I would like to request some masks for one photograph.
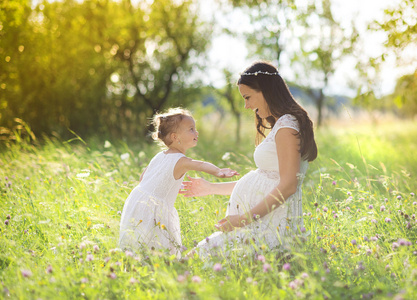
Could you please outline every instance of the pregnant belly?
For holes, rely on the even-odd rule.
[[[279,182],[279,178],[272,178],[263,173],[259,170],[250,172],[241,178],[237,183],[232,193],[228,206],[227,210],[226,215],[243,214],[249,210],[257,204],[263,199],[277,186]]]

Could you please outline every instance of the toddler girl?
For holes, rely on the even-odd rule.
[[[175,201],[183,180],[185,173],[190,170],[201,171],[223,178],[238,175],[236,171],[227,168],[221,169],[211,163],[190,159],[184,155],[187,150],[197,145],[198,137],[195,122],[189,111],[179,108],[170,109],[165,113],[155,115],[153,119],[155,130],[153,138],[162,142],[169,148],[154,156],[141,176],[139,185],[134,188],[125,202],[121,217],[119,246],[123,249],[138,250],[142,248],[159,249],[169,249],[171,254],[179,256],[181,244],[180,224],[178,214],[174,206]]]

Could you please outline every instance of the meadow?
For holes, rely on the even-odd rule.
[[[46,139],[41,145],[22,140],[4,144],[0,156],[0,233],[0,298],[11,299],[314,299],[412,299],[417,291],[417,199],[415,195],[417,191],[417,122],[393,120],[376,124],[352,122],[335,124],[315,132],[320,155],[310,166],[303,184],[304,237],[291,252],[285,254],[262,247],[246,255],[237,252],[226,259],[221,257],[203,260],[197,256],[179,260],[166,253],[156,252],[138,253],[124,252],[117,249],[120,215],[125,199],[138,182],[139,176],[153,155],[160,150],[156,144],[137,143],[129,145],[121,141],[85,140],[76,137],[72,140]],[[233,125],[223,122],[212,126],[207,122],[198,123],[200,134],[199,145],[188,153],[190,157],[210,161],[220,166],[234,168],[243,175],[255,167],[252,156],[254,145],[253,121],[245,120],[241,144],[236,146],[230,133],[234,132]],[[224,196],[209,196],[198,198],[178,196],[176,207],[180,216],[183,243],[186,248],[184,255],[198,242],[215,231],[214,224],[224,216],[228,198]],[[218,179],[205,175],[206,179],[223,181],[232,179]],[[191,172],[190,176],[204,176]]]

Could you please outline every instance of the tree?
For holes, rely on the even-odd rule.
[[[0,87],[0,124],[10,128],[13,118],[18,117],[27,122],[36,134],[56,132],[62,136],[69,133],[68,129],[84,135],[106,134],[110,131],[113,136],[143,136],[148,120],[154,112],[171,104],[186,105],[189,100],[188,91],[194,92],[196,82],[186,77],[199,65],[194,62],[205,52],[210,35],[206,25],[198,22],[196,1],[189,0],[179,1],[141,1],[134,5],[130,0],[84,0],[42,1],[33,9],[24,0],[3,2],[0,14],[0,53],[9,58],[1,62]],[[182,99],[174,99],[173,95],[181,95]]]
[[[301,25],[300,32],[304,32],[300,35],[300,51],[295,52],[292,59],[293,64],[297,64],[302,67],[297,73],[297,78],[303,82],[306,90],[315,101],[318,114],[317,121],[317,127],[321,126],[323,118],[323,108],[326,103],[327,98],[325,94],[330,79],[336,71],[337,65],[342,59],[353,51],[353,47],[357,40],[358,34],[353,23],[350,31],[343,28],[333,17],[330,0],[310,0],[305,7],[298,6],[300,14],[299,16]]]

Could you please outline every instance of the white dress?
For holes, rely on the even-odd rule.
[[[125,202],[121,217],[120,228],[119,248],[136,251],[142,249],[152,249],[156,250],[169,249],[171,254],[175,254],[179,255],[179,250],[181,246],[181,237],[179,217],[174,205],[183,180],[184,175],[176,181],[173,174],[176,163],[181,158],[186,156],[180,153],[168,153],[160,152],[151,160],[141,181],[132,191]]]
[[[302,161],[298,175],[298,183],[296,192],[285,201],[285,203],[263,217],[249,225],[227,233],[216,232],[204,240],[198,243],[197,250],[202,257],[221,252],[226,255],[231,251],[246,251],[241,247],[254,243],[259,246],[262,245],[268,246],[270,249],[282,246],[286,247],[290,240],[292,235],[296,233],[303,223],[302,216],[302,193],[301,186],[306,172],[308,168],[308,161]],[[268,135],[256,148],[254,154],[254,159],[257,169],[248,173],[239,180],[236,184],[231,195],[227,210],[226,215],[244,214],[265,198],[280,182],[280,178],[275,139],[276,134],[280,128],[292,128],[299,132],[299,127],[298,122],[295,117],[287,114],[278,119]]]

